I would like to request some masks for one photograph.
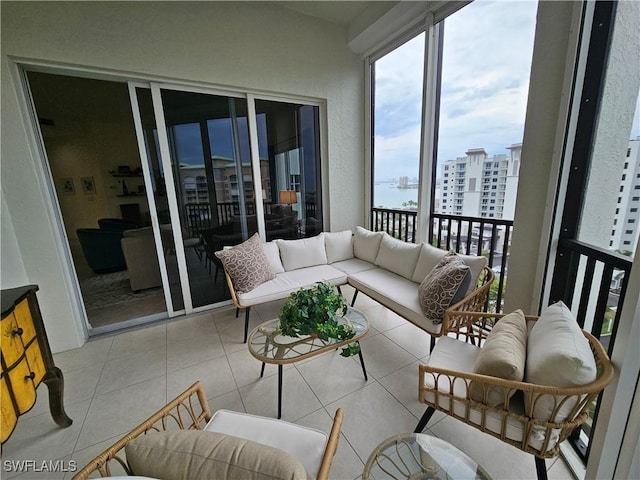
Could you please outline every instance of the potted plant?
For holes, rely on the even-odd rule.
[[[291,294],[286,303],[281,309],[279,315],[281,333],[286,336],[297,337],[306,335],[313,336],[325,341],[332,338],[342,341],[355,337],[355,333],[349,325],[335,320],[346,313],[348,306],[344,297],[335,290],[334,286],[326,282],[320,282],[308,289],[302,289]],[[347,357],[356,354],[361,350],[357,342],[343,347],[341,355]]]

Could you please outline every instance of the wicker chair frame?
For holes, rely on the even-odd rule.
[[[594,381],[586,385],[567,388],[539,385],[523,382],[511,381],[489,376],[452,370],[421,364],[419,368],[419,400],[429,406],[415,430],[421,433],[434,411],[438,410],[500,440],[535,456],[538,478],[547,478],[543,459],[557,456],[562,442],[580,425],[588,419],[589,406],[612,380],[614,370],[605,350],[598,340],[589,333],[582,331],[588,341],[596,363],[598,375]],[[462,323],[469,327],[466,332],[459,332],[456,338],[478,345],[482,344],[489,331],[487,327],[505,315],[477,312],[464,312]],[[555,422],[534,418],[534,411],[539,402],[548,402],[551,398],[553,409],[549,418],[555,419],[560,408],[570,406],[570,413],[561,415],[566,419]],[[482,387],[483,403],[464,397],[456,396],[452,387],[463,382],[465,387],[464,391],[468,392],[471,381]],[[524,415],[510,410],[510,394],[518,391],[525,393]],[[515,440],[507,436],[508,419],[514,419],[522,424],[523,434],[521,439]],[[502,391],[505,396],[504,404],[496,407],[489,405],[487,401],[489,390],[492,386],[494,391]],[[532,446],[530,440],[534,430],[537,435],[542,434],[544,439],[539,448]],[[500,422],[500,430],[489,429],[488,420],[495,422],[496,416]],[[527,321],[535,322],[538,317],[526,316]]]
[[[94,473],[98,473],[100,477],[108,477],[114,475],[122,475],[131,476],[135,475],[131,470],[124,455],[124,446],[131,440],[150,431],[160,432],[175,428],[186,430],[201,430],[212,417],[203,387],[199,380],[190,387],[120,439],[107,449],[92,460],[72,477],[72,480],[84,480]],[[343,419],[343,409],[338,409],[335,414],[320,467],[317,476],[317,480],[327,480],[333,459],[336,453]],[[112,473],[112,467],[117,467],[120,471]]]

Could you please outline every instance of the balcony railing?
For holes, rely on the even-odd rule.
[[[490,295],[491,306],[497,312],[501,312],[506,284],[509,246],[513,228],[513,221],[509,220],[469,217],[459,215],[431,214],[430,219],[431,228],[428,239],[429,243],[440,248],[468,255],[483,255],[487,257],[489,266],[496,272],[496,279]],[[372,208],[371,221],[371,228],[375,231],[385,231],[396,238],[410,242],[415,242],[417,223],[417,212],[413,210],[402,210],[378,208]]]

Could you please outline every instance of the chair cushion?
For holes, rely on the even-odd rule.
[[[411,280],[422,246],[395,239],[384,231],[376,258],[374,263],[379,266]]]
[[[383,236],[383,232],[373,232],[363,228],[357,225],[354,235],[353,243],[354,247],[354,257],[373,263],[374,263],[377,256],[380,244]]]
[[[425,315],[435,321],[441,322],[447,307],[463,298],[466,291],[466,285],[463,284],[469,281],[469,267],[453,252],[449,252],[433,269],[425,278],[418,288],[419,301]]]
[[[301,462],[309,478],[316,478],[324,453],[328,437],[324,432],[281,420],[225,410],[218,410],[207,425],[204,430],[232,435],[276,448],[288,453]]]
[[[127,461],[134,474],[166,479],[212,479],[216,478],[235,479],[306,479],[306,473],[303,466],[291,454],[276,448],[226,434],[196,430],[182,430],[171,432],[160,432],[141,435],[129,441],[125,447]]]
[[[526,354],[527,332],[527,327],[524,315],[521,310],[517,310],[500,319],[488,335],[484,344],[479,353],[474,366],[474,373],[520,382],[524,379]],[[491,387],[485,390],[482,385],[477,382],[471,382],[469,389],[470,398],[476,401],[494,406],[503,404],[516,393],[516,390],[505,391],[498,387]]]
[[[235,289],[240,293],[249,292],[259,285],[271,279],[275,278],[275,274],[260,244],[260,239],[257,233],[249,239],[239,245],[216,252],[214,253],[221,261],[226,271],[232,279]]]
[[[318,235],[313,237],[296,240],[276,240],[278,246],[280,250],[280,255],[285,271],[289,271],[312,266],[327,264],[327,258],[324,240],[324,232]]]
[[[597,378],[597,370],[595,360],[588,341],[570,310],[563,302],[558,302],[546,308],[530,330],[527,343],[527,361],[524,381],[534,384],[561,387],[571,387],[589,384]],[[544,395],[537,399],[533,414],[536,419],[556,421],[563,421],[575,405],[575,402],[566,402],[555,412],[559,399],[551,395]]]
[[[280,251],[277,244],[274,242],[268,242],[266,243],[261,243],[262,248],[270,264],[272,269],[276,274],[285,272],[280,256]]]
[[[324,235],[325,244],[327,259],[327,263],[331,264],[332,263],[351,259],[354,257],[353,248],[353,234],[351,230],[345,230],[338,232],[325,232]]]

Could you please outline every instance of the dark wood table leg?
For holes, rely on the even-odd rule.
[[[358,352],[365,380],[366,381],[368,381],[368,377],[365,366],[362,352],[362,348],[360,342],[357,342],[360,347],[360,348],[359,352]]]
[[[62,372],[58,367],[54,367],[46,372],[43,381],[47,385],[49,392],[49,404],[51,414],[55,423],[62,427],[67,427],[72,424],[72,420],[67,415],[64,409],[63,401],[64,385],[64,380]]]
[[[278,417],[276,418],[280,419],[281,417],[282,403],[282,383],[283,369],[283,365],[279,363],[278,368]]]

